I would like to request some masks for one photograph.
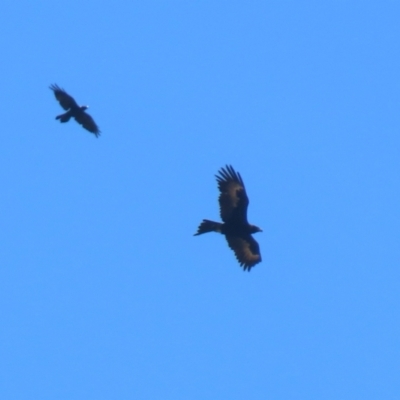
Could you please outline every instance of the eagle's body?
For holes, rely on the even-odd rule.
[[[56,119],[58,119],[63,123],[68,122],[72,116],[80,125],[81,125],[87,130],[92,133],[97,137],[100,135],[100,131],[98,127],[91,116],[84,111],[89,107],[85,106],[79,106],[76,102],[72,96],[71,96],[57,85],[55,83],[49,87],[54,93],[56,98],[59,102],[62,108],[68,112],[57,116]]]
[[[198,229],[196,235],[214,231],[225,235],[229,247],[233,250],[240,265],[249,270],[255,265],[261,261],[261,256],[258,244],[251,235],[257,232],[261,232],[260,228],[254,225],[249,224],[247,220],[247,210],[249,202],[242,178],[231,166],[226,166],[226,168],[222,168],[216,176],[220,193],[219,199],[220,209],[220,213],[223,223],[216,222],[208,220],[203,220]]]

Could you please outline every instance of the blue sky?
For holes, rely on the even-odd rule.
[[[0,161],[1,204],[0,259],[0,397],[6,399],[343,399],[398,399],[400,395],[399,251],[400,157],[399,69],[400,5],[395,2],[349,1],[299,2],[295,1],[247,2],[228,1],[58,2],[3,1],[1,8],[0,40],[2,51],[2,141]],[[264,229],[256,237],[264,260],[249,273],[242,271],[222,237],[215,234],[193,237],[202,218],[219,219],[215,173],[228,163],[242,174],[250,200],[249,221]],[[75,123],[61,124],[53,118],[62,111],[48,87],[53,82],[65,88],[81,104],[86,104],[103,133],[98,140]]]

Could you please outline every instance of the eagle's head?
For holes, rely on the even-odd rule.
[[[262,232],[262,229],[254,225],[250,225],[250,233],[251,233],[254,234],[252,233]]]

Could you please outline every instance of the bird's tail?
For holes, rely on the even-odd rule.
[[[71,117],[70,113],[68,112],[57,116],[56,119],[59,119],[61,123],[62,122],[68,122]]]
[[[197,232],[194,236],[202,234],[209,232],[221,232],[221,228],[222,224],[220,223],[204,219],[199,226]]]

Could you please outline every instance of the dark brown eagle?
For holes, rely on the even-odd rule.
[[[225,236],[229,246],[234,252],[239,263],[246,270],[250,270],[255,265],[261,261],[261,256],[259,246],[251,234],[262,231],[259,227],[249,224],[247,220],[247,210],[249,202],[243,181],[239,173],[234,170],[232,166],[227,165],[225,168],[221,168],[216,176],[220,193],[219,199],[220,209],[220,216],[224,223],[216,222],[204,219],[201,223],[195,236],[212,231],[221,233]]]
[[[89,107],[87,106],[78,106],[78,105],[72,96],[71,96],[63,89],[61,89],[57,84],[53,84],[49,87],[53,91],[56,98],[64,110],[69,110],[65,113],[57,116],[56,119],[58,119],[63,123],[68,122],[71,117],[72,117],[81,125],[87,130],[92,133],[97,137],[100,135],[100,131],[98,127],[91,116],[84,111]]]

